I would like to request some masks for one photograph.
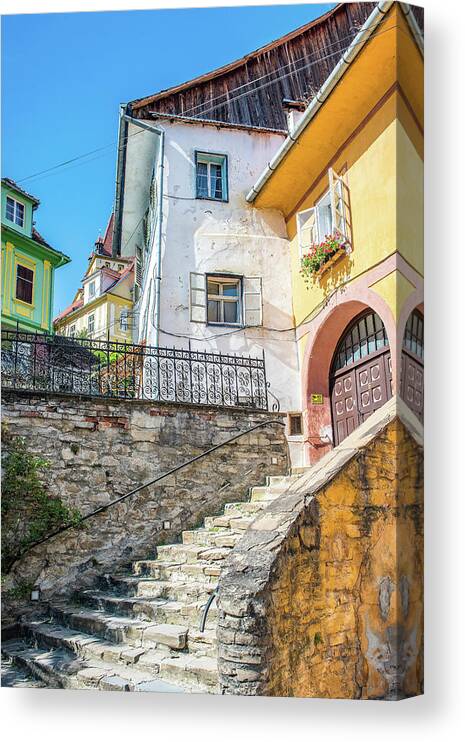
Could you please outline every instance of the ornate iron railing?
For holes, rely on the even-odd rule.
[[[148,400],[198,405],[208,405],[268,410],[268,391],[264,355],[260,358],[187,349],[158,347],[119,342],[33,333],[19,330],[2,330],[2,387],[42,392],[124,399]]]

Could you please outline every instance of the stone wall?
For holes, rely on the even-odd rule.
[[[59,495],[67,505],[78,509],[83,515],[256,424],[274,419],[281,419],[279,415],[260,412],[139,402],[38,395],[8,391],[3,394],[3,422],[12,436],[23,436],[31,453],[39,454],[51,463],[44,476],[49,492]],[[176,541],[182,530],[198,526],[205,516],[219,513],[226,502],[247,499],[249,487],[264,483],[266,475],[286,473],[288,467],[287,448],[283,426],[271,425],[245,436],[163,481],[160,485],[147,488],[127,500],[88,520],[82,530],[73,529],[30,551],[14,568],[7,584],[33,582],[39,585],[44,598],[91,583],[96,576],[136,558],[150,558],[157,544]]]
[[[221,577],[219,593],[219,668],[224,693],[282,696],[395,699],[422,693],[422,449],[419,425],[401,401],[392,400],[279,498],[258,518],[235,549]],[[410,431],[397,415],[400,406],[408,419]]]

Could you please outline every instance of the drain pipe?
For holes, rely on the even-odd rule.
[[[155,241],[156,245],[156,263],[155,292],[155,346],[159,347],[160,317],[161,270],[162,236],[163,202],[164,151],[165,135],[165,130],[141,120],[136,119],[126,113],[123,117],[125,121],[160,136],[160,143],[157,167],[157,178],[159,185],[159,195],[157,207],[157,224]]]

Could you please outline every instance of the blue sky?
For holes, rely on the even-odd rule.
[[[52,245],[72,257],[72,263],[56,272],[55,314],[71,301],[84,273],[88,255],[99,232],[104,230],[113,203],[119,103],[142,97],[187,80],[233,60],[317,17],[335,5],[330,3],[307,5],[81,13],[3,16],[2,24],[2,175],[12,177],[42,201],[36,214],[37,228]],[[28,176],[100,147],[106,149],[81,161],[32,179]]]

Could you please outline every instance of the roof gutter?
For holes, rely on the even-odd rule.
[[[271,176],[273,172],[284,158],[326,100],[344,74],[346,70],[362,49],[372,34],[381,22],[393,4],[393,0],[388,0],[383,2],[379,2],[365,22],[333,70],[317,93],[294,129],[284,142],[252,188],[246,197],[247,202],[252,203]],[[421,50],[423,47],[422,35],[411,10],[408,4],[403,3],[401,6],[418,44],[421,38]]]

